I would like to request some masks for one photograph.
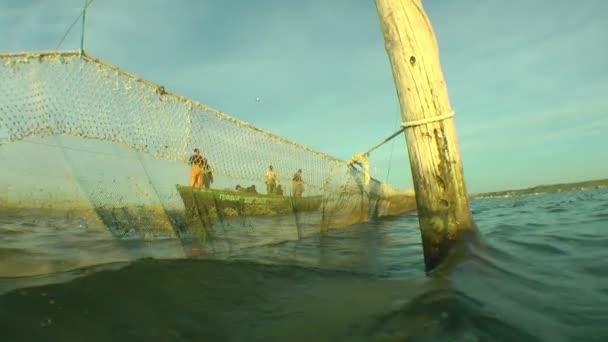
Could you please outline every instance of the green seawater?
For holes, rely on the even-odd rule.
[[[608,190],[531,195],[515,197],[478,199],[472,202],[474,218],[481,232],[483,245],[469,247],[446,269],[430,276],[425,275],[416,215],[410,215],[366,223],[342,230],[300,240],[203,256],[195,259],[182,259],[178,241],[166,239],[115,239],[109,233],[79,224],[67,227],[39,218],[0,217],[0,333],[4,341],[386,341],[608,341]]]

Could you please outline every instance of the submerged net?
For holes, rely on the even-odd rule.
[[[0,211],[5,214],[32,213],[103,225],[119,238],[151,234],[179,237],[187,250],[224,251],[242,247],[302,238],[326,230],[365,221],[375,216],[391,215],[413,210],[415,204],[411,194],[399,196],[389,185],[372,180],[353,165],[277,136],[203,105],[176,95],[89,55],[70,52],[0,55]],[[209,164],[213,178],[208,191],[188,187],[191,170],[187,163],[194,148],[199,148]],[[264,177],[269,165],[273,165],[283,194],[267,195]],[[302,198],[291,196],[298,186],[291,180],[298,169],[302,169],[303,191]],[[248,191],[234,191],[237,184]]]

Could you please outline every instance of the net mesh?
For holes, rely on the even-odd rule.
[[[149,233],[177,236],[190,247],[214,251],[301,238],[325,230],[365,221],[371,217],[396,214],[413,210],[414,202],[412,194],[400,196],[387,184],[374,181],[348,163],[287,140],[201,104],[174,94],[87,54],[72,52],[0,54],[0,166],[0,207],[3,211],[24,212],[35,210],[46,214],[98,222],[120,237]],[[194,148],[199,148],[208,161],[213,180],[208,191],[188,187],[191,170],[187,163]],[[266,195],[265,175],[268,165],[273,165],[283,195]],[[302,169],[304,195],[300,198],[291,196],[300,185],[291,180],[298,169]],[[234,191],[237,185],[250,190],[254,185],[257,193]]]

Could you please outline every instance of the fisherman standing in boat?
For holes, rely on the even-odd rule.
[[[302,175],[302,169],[299,169],[292,179],[293,191],[293,196],[296,197],[302,197],[302,193],[304,192],[303,180]]]
[[[204,188],[206,189],[210,189],[210,185],[213,183],[213,172],[206,158],[203,158],[203,180]]]
[[[203,185],[203,169],[206,163],[206,159],[201,156],[199,148],[195,148],[192,156],[190,156],[188,164],[191,166],[191,174],[190,185],[193,189],[195,186],[199,189],[201,189]]]
[[[275,193],[276,185],[276,175],[273,169],[273,165],[270,165],[268,170],[266,173],[265,178],[265,182],[267,190],[267,194],[273,194]]]

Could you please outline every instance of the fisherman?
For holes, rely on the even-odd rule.
[[[199,149],[195,148],[192,155],[190,156],[188,164],[191,166],[191,174],[190,185],[193,189],[195,186],[199,189],[201,189],[203,185],[203,178],[204,176],[202,171],[204,167],[206,160],[202,156]]]
[[[213,172],[206,158],[202,158],[204,159],[203,174],[203,180],[204,188],[206,189],[210,189],[210,186],[213,182]]]
[[[267,192],[268,195],[273,194],[275,193],[276,185],[276,178],[277,178],[272,165],[270,165],[267,172],[266,173],[265,177],[265,181]]]
[[[296,197],[302,197],[302,193],[304,192],[303,180],[302,175],[302,169],[299,169],[292,179],[293,191],[293,196]]]

